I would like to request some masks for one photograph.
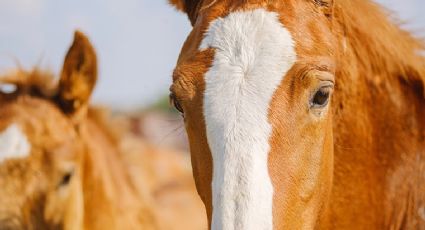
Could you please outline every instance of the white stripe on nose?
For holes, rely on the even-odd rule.
[[[283,78],[296,61],[296,53],[294,47],[294,42],[289,32],[279,21],[277,14],[263,9],[258,9],[253,11],[239,12],[234,12],[223,18],[217,19],[211,23],[200,48],[201,50],[212,48],[216,51],[212,66],[205,75],[204,114],[206,123],[207,137],[213,160],[213,167],[212,196],[213,206],[212,229],[217,230],[233,230],[237,229],[250,230],[273,229],[272,205],[273,201],[273,188],[268,171],[269,140],[272,129],[268,119],[268,111],[273,95]]]

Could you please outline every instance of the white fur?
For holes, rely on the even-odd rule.
[[[0,132],[0,164],[4,160],[10,158],[18,158],[27,157],[30,153],[31,146],[30,145],[25,134],[22,131],[16,124],[12,124],[4,130]]]
[[[280,22],[276,13],[267,11],[263,9],[257,9],[252,11],[240,12],[234,12],[223,18],[217,19],[211,23],[200,47],[201,50],[212,48],[216,51],[212,66],[205,76],[204,112],[208,143],[213,157],[213,171],[212,194],[213,207],[212,230],[250,230],[273,229],[272,207],[273,203],[273,187],[268,171],[268,154],[270,150],[269,141],[272,129],[268,119],[269,106],[274,93],[289,69],[293,66],[296,60],[295,44],[290,33]]]

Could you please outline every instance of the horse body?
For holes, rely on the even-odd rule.
[[[143,189],[136,187],[135,181],[129,175],[128,170],[119,150],[109,136],[105,135],[105,131],[100,128],[96,121],[88,120],[80,130],[83,139],[90,140],[87,144],[88,152],[84,157],[83,162],[84,167],[83,188],[85,208],[85,229],[129,229],[137,227],[149,229],[157,229],[154,207],[147,188]],[[94,210],[98,209],[99,212],[92,211]]]
[[[173,76],[172,97],[179,110],[183,111],[191,148],[193,169],[198,191],[205,204],[211,229],[251,229],[286,229],[422,229],[425,225],[424,205],[425,195],[425,102],[424,98],[425,60],[420,54],[424,44],[388,20],[388,15],[376,4],[366,0],[304,1],[177,1],[170,1],[188,15],[194,28],[183,47]],[[276,71],[284,76],[274,89],[272,98],[266,100],[269,109],[259,109],[260,98],[273,83],[267,83],[276,72],[268,72],[277,64],[284,65],[291,63],[288,71]],[[278,29],[268,25],[266,18],[275,15],[290,35],[285,45],[268,37],[271,29],[281,40]],[[266,172],[249,163],[249,158],[262,154],[257,147],[265,144],[268,157]],[[257,190],[249,185],[255,181],[250,172],[267,175],[255,186],[265,188],[264,182],[270,179],[273,189],[272,193]],[[264,135],[269,140],[258,139],[259,132],[256,126],[244,131],[252,122],[261,128],[267,126],[266,121],[272,126],[272,132]],[[288,62],[291,50],[281,48],[287,45],[294,45],[296,56],[295,63]],[[239,21],[251,27],[237,26],[233,18],[244,13],[248,16]],[[330,94],[322,84],[328,81],[336,83]],[[269,206],[259,210],[255,198],[261,199]],[[272,52],[280,50],[285,59],[278,62],[273,58],[280,56]],[[275,50],[267,51],[267,44],[275,44]],[[271,194],[274,198],[271,207],[267,197]],[[260,16],[255,16],[260,8],[266,11]],[[332,102],[320,104],[331,95]],[[259,116],[265,111],[268,115],[267,119]],[[258,165],[265,162],[259,158],[255,158]],[[237,147],[241,143],[250,149]],[[270,208],[273,214],[262,212]],[[309,106],[302,104],[310,98]],[[261,32],[257,35],[256,23]],[[236,164],[230,161],[237,156]],[[219,114],[226,114],[223,120]],[[225,182],[217,183],[218,178]],[[236,189],[233,193],[228,189]]]

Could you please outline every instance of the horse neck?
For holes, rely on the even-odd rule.
[[[154,222],[148,202],[148,198],[142,196],[143,192],[137,191],[129,176],[128,172],[120,154],[118,147],[110,137],[95,121],[88,119],[82,126],[81,134],[84,140],[86,140],[87,151],[83,157],[83,174],[84,209],[86,225],[91,226],[87,229],[101,229],[107,226],[115,226],[118,228],[125,226],[148,226]],[[92,220],[98,220],[95,224]],[[122,210],[127,210],[123,214]]]
[[[410,35],[388,22],[386,17],[382,17],[385,23],[385,29],[377,28],[378,33],[370,32],[371,25],[355,25],[356,30],[340,24],[339,38],[341,55],[336,76],[337,85],[333,100],[334,128],[335,166],[332,210],[346,206],[352,201],[350,209],[341,208],[347,217],[351,213],[358,218],[357,223],[374,223],[376,227],[389,226],[402,226],[402,224],[414,224],[420,204],[425,201],[425,197],[421,191],[425,191],[425,125],[424,72],[420,70],[420,65],[425,66],[423,58],[416,53],[419,42],[414,40]],[[391,51],[385,44],[380,44],[386,39],[393,39],[392,43],[395,50]],[[359,217],[354,210],[364,210],[370,214]],[[370,14],[382,14],[377,9],[373,8]],[[354,0],[357,3],[365,5],[364,1]],[[414,225],[403,225],[409,229]]]

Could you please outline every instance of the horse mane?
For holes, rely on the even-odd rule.
[[[20,95],[27,95],[51,101],[54,101],[59,87],[59,83],[52,71],[47,70],[43,70],[37,67],[27,70],[21,68],[14,69],[0,75],[0,99],[2,95],[7,96],[11,96],[5,98],[14,98]],[[119,142],[123,132],[123,124],[117,124],[121,121],[112,118],[110,110],[104,107],[96,106],[89,106],[87,113],[87,117],[97,125],[108,138],[113,143],[117,145]],[[1,85],[11,85],[16,86],[15,92],[3,92]]]
[[[0,75],[0,85],[12,85],[17,87],[13,92],[4,92],[0,86],[0,94],[12,94],[17,95],[28,94],[34,96],[45,98],[49,98],[53,97],[56,93],[58,88],[58,82],[55,78],[53,72],[45,70],[42,70],[37,67],[27,70],[21,68],[10,70],[5,73]]]
[[[122,141],[122,136],[129,131],[130,126],[126,120],[118,118],[113,114],[109,108],[98,106],[90,106],[87,112],[87,117],[96,124],[114,145],[119,146]]]
[[[424,96],[425,78],[425,59],[424,55],[425,47],[425,40],[416,38],[409,32],[401,28],[402,23],[398,21],[390,21],[395,19],[392,14],[381,6],[369,0],[334,0],[334,24],[342,42],[340,55],[344,56],[349,55],[353,55],[358,62],[359,66],[354,66],[352,58],[338,58],[342,61],[341,70],[342,74],[354,76],[359,76],[355,68],[361,67],[369,73],[374,73],[370,76],[364,76],[367,78],[383,78],[381,80],[389,80],[388,77],[396,77],[410,84],[415,88],[418,88]]]

